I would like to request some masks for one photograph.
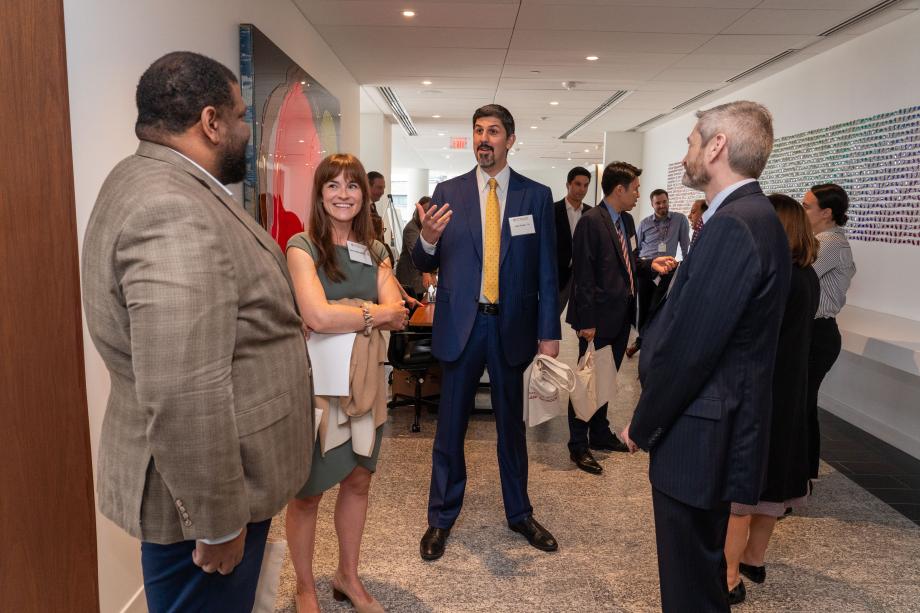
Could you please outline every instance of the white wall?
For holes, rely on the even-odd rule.
[[[713,102],[709,106],[736,99],[749,99],[763,103],[773,112],[775,135],[780,137],[918,104],[920,100],[920,50],[920,12],[889,24]],[[920,247],[852,241],[852,247],[858,271],[848,295],[849,304],[920,321],[920,284],[907,282],[920,266]],[[692,111],[645,134],[642,184],[644,188],[667,185],[667,164],[682,160],[686,150],[686,138],[695,123]],[[651,213],[646,196],[640,200],[639,217]]]
[[[106,175],[117,162],[135,151],[137,143],[132,129],[137,115],[133,97],[139,77],[152,61],[169,51],[192,50],[212,57],[239,73],[238,24],[253,23],[339,99],[342,113],[342,149],[355,152],[359,150],[359,85],[290,0],[182,0],[64,0],[78,235],[81,245],[86,225],[99,189]],[[107,613],[125,609],[143,611],[138,543],[97,513],[97,526],[101,611]],[[87,390],[94,461],[109,387],[108,373],[84,329]]]
[[[376,170],[385,177],[389,191],[389,187],[392,181],[391,177],[392,135],[391,123],[388,118],[381,113],[361,113],[360,118],[360,150],[359,157],[368,172]]]

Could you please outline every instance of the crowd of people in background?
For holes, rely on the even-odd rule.
[[[83,257],[84,300],[89,331],[113,377],[112,393],[101,436],[98,480],[100,511],[141,541],[145,591],[150,610],[251,610],[270,521],[286,505],[287,540],[297,579],[297,611],[319,611],[313,568],[318,507],[324,492],[339,486],[333,515],[340,556],[331,587],[334,597],[368,613],[385,610],[360,580],[358,569],[369,492],[387,419],[384,332],[405,330],[410,310],[438,286],[431,349],[443,370],[426,523],[418,552],[426,562],[440,559],[463,504],[466,476],[464,440],[480,377],[488,370],[507,527],[543,553],[559,549],[554,535],[536,520],[528,493],[528,455],[522,411],[522,375],[535,355],[558,357],[562,314],[577,334],[580,354],[610,346],[616,366],[638,354],[641,394],[630,422],[611,426],[605,405],[584,421],[569,407],[569,456],[578,468],[595,476],[604,470],[591,451],[649,452],[662,607],[666,611],[723,611],[747,598],[743,577],[764,583],[768,544],[777,521],[806,503],[819,472],[818,388],[842,349],[836,321],[856,270],[845,230],[849,200],[843,187],[830,183],[809,187],[801,203],[784,194],[765,195],[757,182],[773,146],[772,116],[760,104],[739,100],[700,112],[689,138],[682,183],[703,193],[686,215],[670,209],[668,192],[658,187],[649,193],[653,213],[636,224],[630,213],[639,201],[641,169],[622,160],[608,164],[598,178],[604,197],[592,207],[584,202],[593,174],[581,166],[568,172],[565,198],[553,204],[550,189],[512,170],[507,159],[516,137],[512,113],[497,103],[478,108],[472,116],[473,170],[438,185],[431,197],[421,198],[405,228],[399,257],[388,247],[392,233],[375,206],[385,191],[385,178],[347,153],[330,154],[316,168],[307,229],[289,239],[285,252],[235,203],[225,185],[242,179],[249,135],[238,80],[226,67],[197,53],[166,54],[145,71],[137,89],[139,151],[114,169],[103,187],[87,229]],[[354,333],[347,396],[315,394],[305,339],[315,333]]]

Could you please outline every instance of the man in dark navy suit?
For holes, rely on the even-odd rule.
[[[579,355],[583,356],[592,341],[598,350],[611,345],[615,364],[618,369],[625,353],[630,331],[636,320],[636,295],[640,265],[665,275],[676,265],[672,258],[664,257],[642,261],[635,257],[636,239],[635,223],[629,212],[636,206],[639,195],[641,169],[625,162],[612,162],[604,169],[601,180],[604,197],[597,207],[588,211],[578,223],[573,240],[573,291],[566,320],[575,330],[579,338]],[[580,470],[599,475],[603,469],[588,449],[623,452],[628,448],[610,430],[606,403],[586,422],[577,417],[570,402],[568,410],[570,437],[568,445],[571,459]]]
[[[537,352],[554,357],[558,356],[560,332],[554,219],[550,189],[515,172],[507,165],[507,155],[515,140],[513,118],[506,108],[492,104],[478,109],[473,116],[473,142],[478,164],[472,171],[437,185],[432,198],[434,205],[427,213],[417,206],[423,230],[411,256],[420,271],[440,270],[433,327],[432,354],[441,361],[443,376],[437,429],[434,442],[428,517],[429,527],[419,544],[422,558],[430,561],[443,555],[447,537],[461,509],[466,481],[464,438],[482,370],[488,368],[497,433],[498,456],[504,507],[509,528],[524,535],[532,546],[548,552],[559,548],[553,536],[534,519],[527,491],[528,463],[523,414],[523,372]]]
[[[667,299],[647,326],[639,366],[642,391],[631,423],[622,434],[628,445],[649,451],[663,611],[729,611],[730,602],[743,600],[743,583],[729,594],[723,550],[731,502],[757,504],[767,455],[776,344],[790,279],[791,261],[785,232],[756,180],[765,166],[773,144],[772,118],[765,107],[741,100],[697,113],[698,121],[688,138],[689,148],[683,161],[685,186],[703,191],[709,204],[699,238],[678,271]]]

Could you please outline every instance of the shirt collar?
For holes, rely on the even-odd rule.
[[[506,193],[510,177],[510,165],[506,164],[505,168],[503,169],[494,177],[498,183],[497,190],[503,193]],[[482,168],[477,165],[477,178],[478,188],[480,193],[487,189],[489,177],[491,178]]]
[[[603,202],[603,206],[606,208],[612,219],[616,224],[620,217],[620,213],[616,211],[612,205],[610,205],[604,198]]]
[[[708,222],[708,221],[729,195],[742,186],[757,181],[753,178],[747,178],[730,185],[719,192],[712,200],[709,204],[709,208],[704,213],[702,218],[704,223]]]
[[[202,172],[216,185],[220,187],[227,195],[232,197],[233,195],[232,191],[219,181],[200,165],[190,158],[175,149],[167,147],[199,169]]]

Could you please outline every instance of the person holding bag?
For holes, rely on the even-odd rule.
[[[662,276],[677,266],[673,258],[663,257],[643,262],[635,257],[636,237],[635,224],[629,212],[635,207],[639,194],[641,169],[624,162],[613,162],[604,169],[601,181],[604,198],[599,205],[583,214],[575,229],[573,240],[573,286],[566,320],[577,332],[579,339],[579,357],[585,356],[590,342],[598,352],[609,347],[614,359],[614,366],[618,369],[624,355],[636,313],[637,268],[646,265]],[[568,409],[570,436],[568,446],[571,459],[579,469],[592,474],[601,474],[603,469],[589,450],[627,452],[628,448],[610,429],[606,404],[599,407],[587,421],[580,419],[571,404]]]
[[[309,231],[295,235],[287,244],[287,258],[299,308],[306,326],[313,331],[328,333],[354,332],[370,338],[367,343],[355,343],[353,352],[364,351],[366,355],[352,355],[352,362],[372,360],[378,330],[403,330],[407,324],[408,316],[383,245],[374,238],[369,206],[369,189],[365,171],[359,160],[350,154],[337,154],[326,157],[316,168]],[[299,613],[319,610],[312,569],[317,511],[323,492],[340,484],[335,511],[335,522],[339,545],[339,563],[332,582],[335,600],[349,600],[358,612],[382,612],[383,608],[365,589],[357,574],[360,546],[366,515],[370,483],[379,455],[382,425],[380,410],[373,407],[374,419],[356,419],[360,411],[351,410],[356,395],[352,393],[346,400],[316,397],[316,405],[323,409],[322,423],[350,424],[350,433],[335,448],[325,449],[329,443],[315,445],[310,477],[295,499],[289,502],[286,517],[286,532],[297,580],[296,606]],[[356,441],[374,441],[370,449],[364,449]],[[384,372],[382,360],[372,366]],[[376,403],[378,394],[372,394],[371,403]]]

